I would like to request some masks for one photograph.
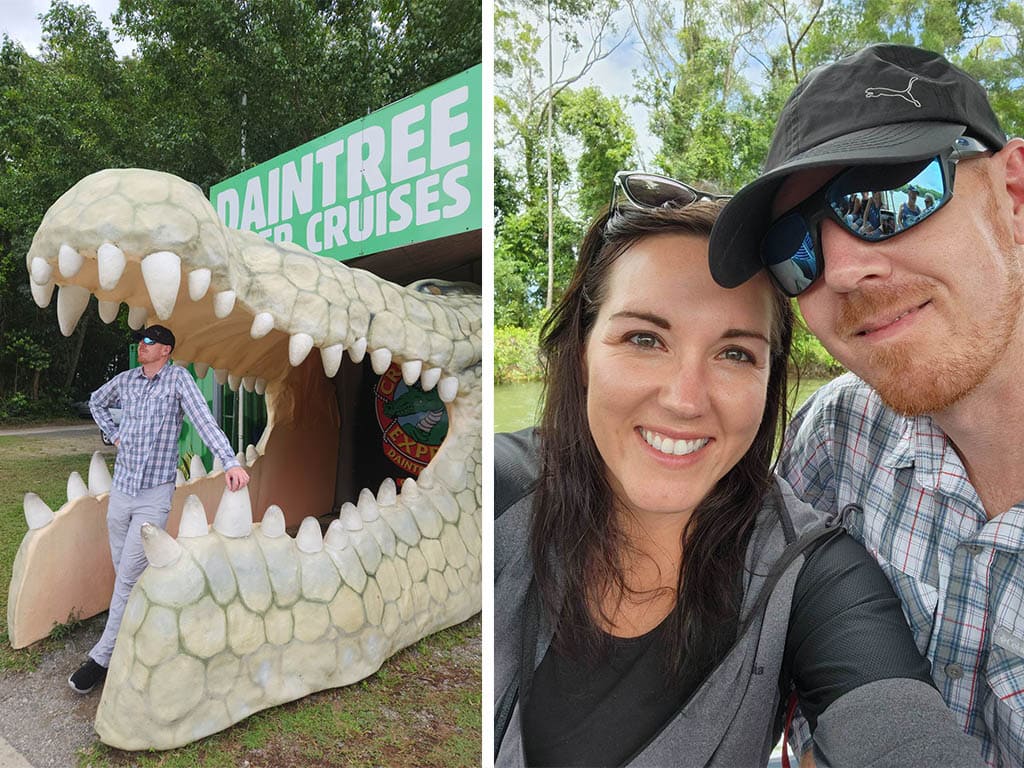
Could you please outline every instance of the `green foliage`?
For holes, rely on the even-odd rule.
[[[820,378],[829,379],[842,374],[846,369],[834,358],[828,352],[820,342],[807,327],[800,314],[795,302],[793,302],[794,309],[797,313],[797,320],[794,329],[791,351],[791,359],[801,377]]]
[[[547,246],[547,209],[542,203],[511,215],[504,219],[500,234],[496,237],[494,261],[495,325],[533,326],[545,305],[548,277]],[[554,300],[556,301],[570,278],[575,265],[575,251],[582,236],[582,227],[560,209],[556,209],[554,232]]]
[[[494,375],[495,383],[500,384],[540,380],[542,373],[539,358],[537,328],[522,328],[510,326],[508,327],[496,327],[494,331]]]
[[[577,138],[582,146],[576,166],[577,180],[577,203],[584,222],[594,218],[610,199],[611,181],[617,171],[627,168],[634,151],[636,133],[627,118],[620,100],[604,96],[598,88],[591,86],[576,92],[568,89],[560,94],[558,111],[559,124],[569,136]]]

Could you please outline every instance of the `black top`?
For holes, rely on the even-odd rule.
[[[780,716],[777,730],[781,732],[781,714],[790,690],[796,688],[803,712],[814,729],[819,715],[838,697],[870,681],[893,678],[913,678],[932,684],[928,663],[921,657],[906,630],[901,607],[887,580],[862,547],[845,534],[827,541],[809,556],[798,578],[794,592],[780,684]],[[527,763],[532,766],[616,766],[624,764],[660,731],[700,687],[684,667],[681,684],[669,682],[664,671],[664,623],[639,638],[612,638],[608,656],[595,665],[563,657],[550,647],[534,675],[531,691],[523,710],[523,729]]]

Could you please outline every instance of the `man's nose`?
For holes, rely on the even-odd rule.
[[[832,220],[824,220],[821,225],[821,242],[825,267],[823,279],[830,289],[838,293],[847,293],[862,288],[866,282],[885,281],[891,276],[892,268],[891,260],[887,253],[888,249],[873,243],[859,239]]]

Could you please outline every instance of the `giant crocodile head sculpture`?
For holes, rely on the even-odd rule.
[[[226,492],[221,471],[193,459],[189,481],[180,478],[166,532],[150,527],[142,532],[149,563],[129,599],[97,715],[96,729],[104,743],[124,749],[173,748],[222,729],[261,709],[364,678],[397,650],[479,612],[481,585],[481,299],[461,285],[426,280],[404,288],[293,246],[225,228],[198,188],[169,174],[134,169],[101,171],[80,181],[48,210],[26,258],[36,304],[47,306],[56,287],[58,321],[63,334],[71,335],[93,294],[106,323],[127,303],[130,327],[158,321],[172,327],[179,341],[172,358],[204,375],[211,367],[218,381],[266,394],[267,424],[261,439],[240,455],[253,479],[243,492]],[[106,610],[114,581],[104,519],[111,475],[101,455],[95,454],[87,483],[75,472],[68,481],[68,501],[54,513],[36,494],[25,494],[27,533],[17,554],[10,590],[7,626],[13,646],[22,648],[48,634],[54,624]],[[415,478],[374,480],[372,490],[352,474],[352,457],[368,448],[348,417],[367,366],[397,382],[404,395],[388,405],[393,412],[428,409],[416,427],[429,432],[446,418],[448,432],[431,460]]]

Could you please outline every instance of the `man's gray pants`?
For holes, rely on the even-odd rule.
[[[92,659],[104,667],[108,667],[127,601],[132,589],[148,562],[143,549],[140,530],[143,524],[147,522],[165,529],[174,490],[174,482],[139,490],[138,496],[132,497],[115,489],[111,490],[108,503],[107,520],[110,548],[116,575],[113,593],[104,632],[89,654]]]

